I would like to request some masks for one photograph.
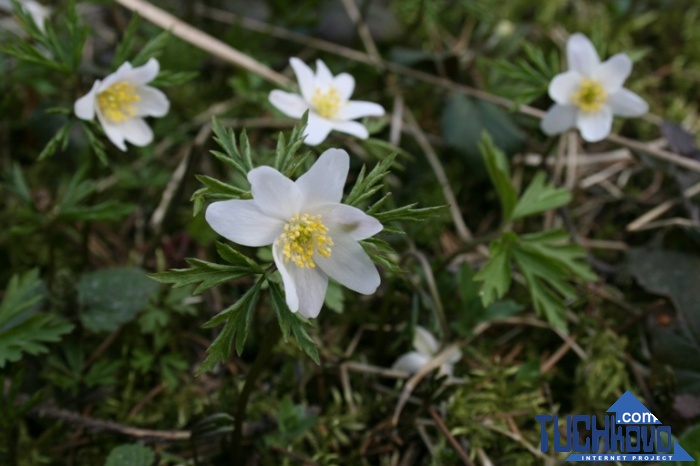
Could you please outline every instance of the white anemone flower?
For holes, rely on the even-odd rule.
[[[205,217],[210,226],[219,234],[232,242],[251,247],[272,246],[274,262],[280,272],[285,290],[286,302],[292,312],[299,312],[307,318],[316,318],[324,302],[329,277],[352,290],[367,295],[374,293],[380,283],[380,277],[376,267],[358,241],[371,237],[383,229],[379,221],[354,207],[340,203],[349,168],[349,155],[342,149],[327,149],[309,170],[294,182],[272,167],[264,166],[254,168],[246,176],[251,186],[252,200],[231,200],[214,202],[207,208]]]
[[[409,373],[414,373],[418,371],[430,362],[437,354],[439,349],[439,345],[432,333],[420,326],[416,326],[415,332],[413,340],[413,345],[416,351],[409,352],[399,357],[392,367],[393,369],[405,371]],[[453,367],[462,357],[461,351],[457,351],[440,367],[439,374],[452,377]]]
[[[45,20],[51,15],[52,9],[41,4],[34,0],[21,0],[20,4],[22,8],[32,19],[39,29],[40,31],[45,32]],[[8,11],[12,11],[12,4],[10,0],[0,0],[0,9]]]
[[[96,115],[108,138],[122,151],[126,151],[125,140],[137,146],[146,146],[153,141],[153,132],[143,118],[148,116],[159,117],[164,116],[169,110],[170,102],[163,92],[146,84],[155,79],[159,72],[159,62],[152,57],[145,65],[134,68],[129,62],[125,62],[119,69],[102,80],[97,80],[88,94],[75,101],[74,112],[79,118],[92,121]]]
[[[373,102],[349,100],[354,90],[355,84],[354,78],[347,73],[342,73],[334,77],[322,60],[316,60],[316,74],[303,62],[299,58],[291,57],[290,63],[296,75],[300,89],[301,95],[274,89],[269,95],[269,102],[283,113],[293,118],[300,118],[305,111],[309,111],[307,126],[304,133],[306,137],[304,142],[308,145],[314,146],[319,144],[325,140],[331,130],[347,133],[365,140],[369,135],[368,130],[360,123],[352,120],[368,116],[382,116],[385,112],[382,106]]]
[[[609,135],[614,115],[625,117],[638,117],[648,112],[648,105],[643,99],[622,86],[632,70],[632,60],[625,54],[617,54],[602,63],[593,45],[587,37],[579,33],[571,35],[567,43],[567,56],[569,71],[556,75],[549,85],[549,94],[556,104],[550,108],[541,123],[542,130],[549,135],[561,133],[573,127],[578,127],[584,140],[591,142],[600,141]]]

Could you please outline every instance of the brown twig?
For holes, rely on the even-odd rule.
[[[449,431],[449,430],[442,419],[432,406],[428,406],[428,411],[430,415],[433,419],[436,425],[440,431],[444,434],[448,441],[452,446],[457,454],[465,465],[470,466],[474,466],[474,464],[467,454],[453,435]]]
[[[143,0],[116,0],[116,2],[133,11],[145,19],[169,31],[174,35],[187,42],[223,60],[250,71],[278,85],[288,86],[292,83],[287,77],[271,69],[263,64],[208,34],[184,22],[167,12]]]

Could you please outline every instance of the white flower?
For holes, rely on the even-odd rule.
[[[349,168],[349,155],[342,149],[327,149],[311,168],[294,182],[269,166],[258,167],[250,171],[247,177],[251,186],[252,200],[231,200],[212,203],[206,210],[206,220],[215,231],[229,240],[245,246],[258,247],[272,244],[274,261],[282,277],[288,306],[292,312],[299,312],[310,319],[317,316],[323,304],[329,277],[358,293],[373,294],[381,282],[378,271],[358,241],[375,235],[383,229],[380,222],[356,208],[340,203]]]
[[[122,151],[126,151],[125,140],[137,146],[149,145],[153,139],[153,132],[143,118],[147,116],[160,117],[168,113],[170,102],[163,92],[145,84],[155,79],[159,71],[159,62],[152,57],[145,65],[134,68],[128,61],[103,80],[97,80],[88,94],[75,101],[74,111],[79,118],[92,121],[96,115],[108,138]]]
[[[283,113],[293,118],[300,118],[306,110],[309,110],[308,123],[304,133],[306,137],[305,143],[312,146],[317,145],[324,141],[330,132],[334,130],[350,134],[365,140],[369,135],[367,129],[360,123],[352,120],[367,116],[381,116],[385,113],[383,107],[375,103],[364,101],[349,101],[355,86],[355,79],[347,73],[342,73],[334,77],[324,63],[320,60],[316,61],[317,70],[315,74],[309,67],[298,58],[292,57],[290,63],[296,75],[300,89],[301,95],[286,92],[279,90],[273,90],[269,95],[269,102]]]
[[[567,57],[569,70],[554,77],[549,86],[549,94],[556,104],[551,107],[541,122],[541,128],[548,135],[558,134],[576,126],[579,129],[584,140],[591,142],[599,141],[605,138],[611,131],[613,116],[634,117],[644,115],[648,110],[648,104],[640,97],[622,86],[631,72],[632,62],[626,54],[616,54],[602,64],[592,43],[583,34],[577,33],[571,36],[567,43]]]
[[[34,22],[41,31],[45,33],[45,21],[51,14],[51,8],[45,6],[33,0],[22,0],[20,3],[24,11],[29,14]],[[8,11],[12,11],[12,4],[10,0],[0,0],[0,9]]]
[[[427,330],[420,326],[416,326],[413,342],[413,345],[416,351],[409,352],[399,357],[392,367],[394,369],[414,373],[418,371],[431,361],[436,355],[440,349],[437,341],[433,335]],[[457,351],[440,367],[439,374],[444,375],[452,376],[453,370],[453,365],[461,359],[462,355],[461,351]]]

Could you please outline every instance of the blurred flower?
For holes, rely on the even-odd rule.
[[[427,330],[420,326],[416,326],[413,342],[413,345],[416,351],[409,352],[399,357],[392,367],[394,369],[414,373],[418,371],[427,364],[437,355],[439,348],[439,344],[433,335]],[[453,365],[457,363],[462,357],[461,351],[457,351],[440,367],[439,374],[444,375],[452,376],[453,370]]]
[[[584,140],[591,142],[599,141],[605,138],[611,131],[613,116],[634,117],[644,115],[648,110],[648,104],[636,94],[624,88],[623,84],[631,72],[632,62],[626,54],[616,54],[602,64],[592,43],[583,34],[577,33],[571,36],[567,43],[567,56],[569,71],[556,75],[549,85],[549,94],[556,104],[551,107],[541,122],[541,128],[548,135],[558,134],[575,126],[579,129]]]
[[[29,14],[34,22],[41,31],[45,33],[45,21],[51,14],[51,8],[45,6],[33,0],[21,0],[20,3],[24,11]],[[0,9],[8,11],[12,11],[12,4],[10,0],[0,0]]]
[[[233,200],[214,202],[206,210],[206,220],[215,231],[232,242],[251,247],[272,245],[274,261],[282,277],[288,306],[292,312],[299,312],[307,318],[316,318],[324,302],[329,277],[358,293],[373,294],[381,282],[378,271],[358,241],[371,237],[383,229],[380,222],[356,208],[340,203],[349,168],[349,155],[342,149],[327,149],[311,168],[294,182],[269,166],[258,167],[250,171],[247,177],[251,186],[252,200]]]
[[[155,79],[159,71],[159,62],[152,57],[145,65],[134,68],[128,61],[103,80],[97,80],[88,94],[77,100],[74,106],[75,114],[82,119],[92,121],[96,115],[108,138],[120,149],[126,151],[125,140],[137,146],[149,145],[153,139],[153,132],[143,118],[147,116],[160,117],[168,113],[170,102],[163,92],[146,84]]]
[[[330,132],[334,130],[350,134],[365,140],[369,135],[367,130],[361,123],[351,120],[368,116],[380,116],[385,114],[383,107],[375,103],[363,101],[349,101],[355,86],[355,79],[347,73],[342,73],[334,77],[324,63],[318,59],[316,63],[317,69],[315,74],[307,65],[297,58],[291,57],[290,63],[296,75],[302,95],[286,92],[279,90],[273,90],[269,95],[269,102],[283,113],[293,118],[299,118],[309,109],[308,123],[304,133],[306,137],[305,143],[312,146],[317,145],[324,141]]]

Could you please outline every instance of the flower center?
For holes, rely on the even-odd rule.
[[[584,80],[579,88],[572,96],[573,103],[578,106],[581,111],[586,112],[594,112],[599,110],[605,102],[607,98],[607,94],[601,84],[597,81],[586,79]]]
[[[285,263],[291,261],[300,268],[314,268],[316,264],[313,259],[314,251],[324,257],[330,257],[331,253],[331,247],[334,243],[327,233],[329,229],[322,223],[320,215],[314,215],[304,214],[302,215],[295,215],[284,227],[283,232],[276,242],[282,246]]]
[[[317,88],[314,93],[311,102],[316,112],[321,116],[325,118],[334,118],[338,113],[342,104],[341,98],[338,91],[335,87],[331,86],[325,92]]]
[[[103,91],[98,94],[97,99],[99,107],[106,118],[112,122],[119,123],[132,118],[136,115],[136,108],[133,104],[140,101],[141,98],[136,91],[134,84],[121,81],[113,84]]]

